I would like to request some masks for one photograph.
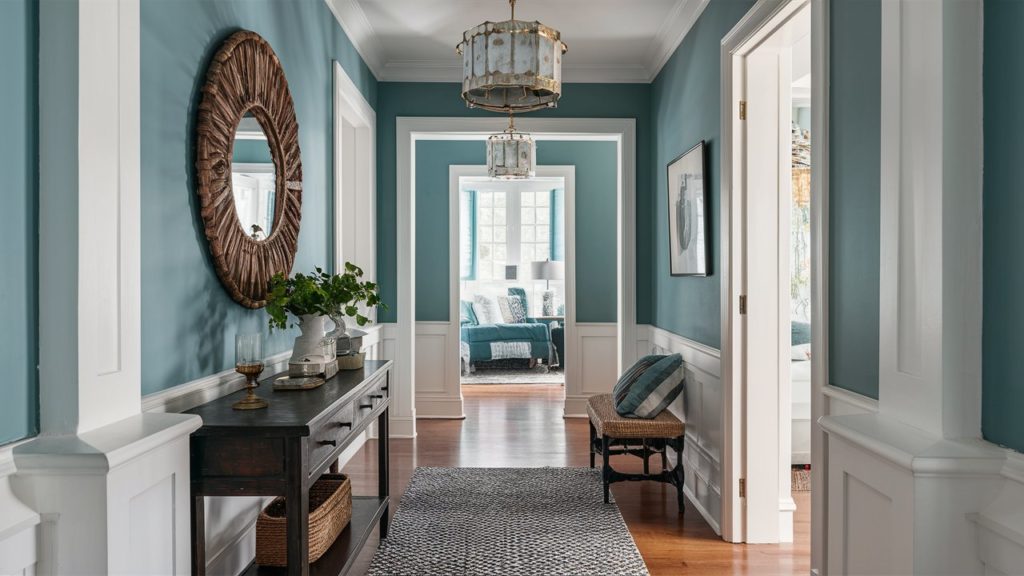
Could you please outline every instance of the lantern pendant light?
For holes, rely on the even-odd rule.
[[[509,0],[511,7],[511,19],[500,22],[485,22],[464,32],[462,41],[457,45],[457,51],[463,58],[463,75],[462,96],[468,107],[506,113],[521,113],[556,107],[561,94],[562,83],[561,60],[567,46],[561,41],[559,31],[536,22],[515,20],[515,0]]]
[[[491,135],[487,141],[487,159],[488,173],[491,178],[508,180],[521,179],[528,179],[535,176],[536,143],[529,135],[515,130],[514,119],[510,113],[509,118],[509,126],[504,132]]]

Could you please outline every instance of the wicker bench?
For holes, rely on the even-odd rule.
[[[682,462],[685,425],[675,416],[666,410],[653,419],[628,418],[620,416],[615,410],[611,394],[592,396],[587,403],[590,423],[590,468],[595,467],[595,456],[601,453],[603,461],[602,471],[605,503],[609,503],[609,487],[613,482],[651,480],[671,484],[676,488],[680,513],[684,512],[683,486],[685,477]],[[643,474],[618,473],[609,464],[610,455],[629,454],[643,458]],[[661,472],[652,474],[649,469],[649,458],[657,453],[661,455]],[[676,450],[676,463],[671,469],[668,465],[667,447]]]

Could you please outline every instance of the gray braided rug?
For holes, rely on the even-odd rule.
[[[599,575],[648,576],[647,569],[615,504],[604,504],[600,471],[586,468],[417,468],[394,516],[388,536],[377,549],[367,576],[452,576],[456,575],[521,576]]]

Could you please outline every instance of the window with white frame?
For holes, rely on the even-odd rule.
[[[535,183],[529,189],[521,184],[499,183],[491,185],[478,185],[476,191],[463,187],[460,196],[460,279],[465,280],[486,281],[507,279],[506,265],[519,265],[519,279],[529,271],[525,268],[530,262],[564,258],[564,250],[558,220],[561,216],[559,204],[562,200],[561,188],[547,189],[550,185]]]

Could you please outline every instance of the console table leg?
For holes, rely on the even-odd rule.
[[[192,572],[193,576],[204,576],[206,572],[205,527],[205,504],[204,497],[193,488],[191,495],[191,528],[192,548],[191,552],[192,564]]]
[[[389,407],[385,409],[378,418],[378,493],[381,498],[385,497],[389,495]],[[389,512],[388,507],[385,507],[383,515],[380,521],[380,538],[386,538],[388,533],[389,517]]]
[[[286,508],[286,527],[288,573],[293,576],[309,576],[309,494],[306,483],[305,447],[304,442],[295,441],[287,443],[286,452],[287,469]]]

